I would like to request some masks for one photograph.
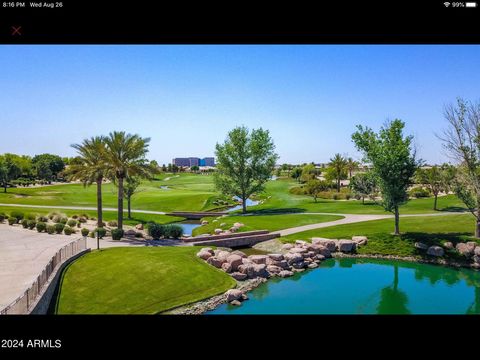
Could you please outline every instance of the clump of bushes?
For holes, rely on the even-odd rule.
[[[8,219],[8,221],[9,225],[13,225],[17,223],[17,219],[15,217],[11,217],[11,215]]]
[[[420,187],[414,187],[409,191],[409,195],[412,197],[419,198],[429,197],[430,195],[430,191],[427,189]]]
[[[89,219],[89,215],[84,213],[85,214],[81,214],[80,217],[82,217],[88,220]]]
[[[36,220],[40,222],[46,222],[44,223],[48,222],[49,218],[45,216],[40,215],[40,216],[37,217]],[[36,219],[34,218],[30,220],[34,220]]]
[[[332,199],[335,200],[339,200],[340,197],[338,193],[333,193],[332,195]]]
[[[46,230],[46,226],[47,226],[45,222],[39,222],[36,224],[36,228],[38,232],[44,232]]]
[[[35,220],[36,218],[36,214],[28,213],[26,213],[24,217],[24,219],[29,220]]]
[[[78,220],[79,223],[85,223],[87,222],[87,218],[83,217],[79,217]]]
[[[28,227],[28,221],[30,221],[25,219],[23,220],[22,220],[21,224],[23,228],[27,229]]]
[[[79,215],[76,215],[76,214],[72,216],[72,219],[78,219],[79,217]]]
[[[70,235],[76,232],[75,231],[75,230],[69,226],[68,225],[64,227],[64,234],[66,235]]]
[[[86,237],[87,235],[88,237],[89,231],[89,230],[85,228],[82,228],[81,231],[82,236]]]
[[[103,238],[107,234],[107,230],[102,227],[95,229],[95,233],[99,235],[98,236],[99,238]]]
[[[63,232],[65,225],[61,223],[57,223],[53,226],[55,227],[55,231],[57,234],[61,234]]]
[[[49,219],[53,221],[57,223],[58,222],[60,221],[56,221],[53,219],[57,217],[58,217],[58,220],[59,220],[62,215],[63,214],[61,214],[57,212],[50,212],[47,216]]]
[[[16,218],[17,222],[18,222],[24,218],[24,213],[20,211],[13,211],[10,213],[10,217]]]
[[[65,225],[65,223],[66,225],[68,221],[68,217],[64,216],[60,218],[59,222]]]
[[[49,234],[54,234],[55,232],[55,225],[51,224],[49,224],[48,226],[47,224],[46,231]]]
[[[155,240],[159,240],[162,236],[165,238],[172,238],[177,239],[183,235],[183,230],[180,225],[172,224],[164,225],[153,223],[149,223],[148,228],[148,234]]]
[[[28,228],[31,230],[33,230],[36,226],[36,221],[34,220],[28,220],[27,223]]]
[[[75,227],[77,225],[77,221],[73,219],[69,220],[68,220],[66,224],[70,227]]]
[[[108,226],[113,227],[117,227],[118,225],[117,221],[113,220],[107,222]]]
[[[119,240],[123,237],[124,233],[124,230],[122,229],[112,229],[111,231],[112,239],[115,240]]]
[[[5,213],[1,212],[0,213],[0,223],[3,223],[6,218],[6,217]]]
[[[153,223],[149,223],[148,228],[148,234],[155,240],[157,240],[161,238],[164,234],[164,226],[159,224]]]
[[[88,236],[91,238],[95,238],[95,234],[92,230],[91,232],[89,232]]]

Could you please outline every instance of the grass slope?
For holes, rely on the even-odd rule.
[[[228,275],[208,265],[194,255],[199,248],[191,247],[145,247],[143,248],[114,248],[93,252],[83,256],[70,265],[62,275],[60,292],[57,300],[56,313],[61,314],[154,314],[182,305],[201,300],[223,292],[235,286],[235,281]]]
[[[358,253],[369,254],[394,255],[403,256],[412,256],[424,254],[414,247],[415,241],[420,241],[430,245],[440,245],[447,241],[451,241],[455,244],[461,241],[476,241],[470,237],[473,237],[474,219],[471,215],[463,214],[465,215],[453,215],[445,216],[401,218],[400,223],[401,236],[395,236],[391,234],[394,228],[394,219],[388,219],[341,225],[307,231],[283,237],[281,240],[285,242],[293,242],[297,239],[309,240],[313,237],[321,237],[339,239],[341,238],[348,239],[355,235],[364,235],[368,237],[368,244],[358,249]],[[446,255],[456,256],[452,253]]]
[[[273,231],[310,224],[326,222],[338,220],[343,218],[342,216],[328,215],[304,215],[300,214],[280,215],[273,215],[237,216],[230,216],[218,219],[217,223],[212,221],[216,219],[215,217],[208,217],[201,220],[208,220],[209,224],[198,227],[193,232],[194,236],[199,234],[212,233],[217,227],[225,230],[230,228],[236,222],[242,223],[246,226],[241,227],[239,231],[264,230]],[[219,225],[225,223],[224,227]]]

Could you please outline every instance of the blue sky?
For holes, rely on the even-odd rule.
[[[240,124],[252,128],[262,127],[270,130],[282,163],[326,162],[336,151],[360,159],[350,139],[356,124],[368,125],[376,130],[388,119],[400,118],[406,122],[406,132],[415,136],[420,157],[431,163],[449,160],[443,155],[440,141],[434,136],[446,126],[442,113],[443,106],[461,96],[471,100],[480,100],[480,46],[385,45],[243,46],[173,46],[0,46],[0,153],[11,152],[32,155],[47,152],[68,156],[76,154],[70,145],[92,135],[105,134],[112,130],[123,130],[151,138],[149,158],[167,164],[173,157],[213,155],[215,143],[223,141],[228,130]]]

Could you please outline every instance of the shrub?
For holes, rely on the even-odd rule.
[[[42,222],[39,222],[36,224],[36,228],[38,232],[42,232],[46,230],[46,223]]]
[[[77,221],[73,219],[69,220],[68,220],[66,224],[70,227],[75,227],[77,225]]]
[[[17,219],[17,222],[23,219],[24,217],[24,213],[20,211],[13,211],[10,213],[10,217],[12,217]]]
[[[75,233],[75,230],[69,226],[65,226],[64,229],[64,234],[67,235],[72,235],[70,234]]]
[[[46,231],[49,234],[54,234],[55,232],[55,225],[51,224],[49,224],[48,226],[47,224]]]
[[[90,231],[88,229],[84,228],[82,228],[81,231],[82,236],[84,236],[84,237],[88,236],[88,235]]]
[[[26,215],[25,213],[24,219],[29,220],[35,220],[36,218],[36,214],[28,213]]]
[[[79,217],[78,220],[79,223],[86,223],[87,221],[88,220],[84,217]]]
[[[69,219],[65,216],[64,216],[60,218],[59,222],[65,224],[63,225],[67,224],[68,220]]]
[[[345,199],[347,200],[350,200],[352,198],[352,194],[348,193],[345,195]]]
[[[72,216],[72,219],[78,219],[79,217],[79,216],[75,214],[75,215]]]
[[[334,200],[338,200],[340,197],[341,196],[337,193],[333,193],[332,195],[332,199]]]
[[[57,234],[61,234],[63,232],[65,225],[61,223],[57,223],[53,226],[55,226],[55,230]]]
[[[106,236],[107,230],[102,227],[95,229],[95,233],[98,234],[99,238],[104,238],[102,237]]]
[[[37,221],[42,222],[48,222],[49,218],[45,216],[41,216],[41,215],[36,218],[36,219]],[[30,220],[35,220],[35,218],[33,219]]]
[[[17,223],[17,219],[14,217],[9,217],[8,220],[9,225],[12,225]]]
[[[47,216],[49,219],[53,221],[53,220],[56,216],[60,216],[59,217],[62,215],[56,212],[50,212]],[[59,221],[55,221],[53,222],[57,222]]]
[[[26,228],[24,229],[28,228],[28,221],[31,221],[29,220],[23,219],[25,220],[22,220],[21,224],[23,228]]]
[[[118,225],[117,221],[113,220],[107,222],[108,226],[113,227],[117,227]]]
[[[27,223],[28,228],[31,230],[33,230],[36,226],[36,221],[34,220],[28,220]]]
[[[6,215],[4,213],[0,213],[0,223],[3,223],[6,218]]]
[[[77,222],[77,227],[80,228],[81,228],[81,223],[79,222]]]
[[[92,230],[91,232],[89,232],[88,236],[91,238],[95,238],[95,234]]]
[[[136,238],[143,238],[143,233],[141,232],[136,232],[135,235]]]
[[[157,240],[161,238],[165,233],[165,228],[163,225],[152,222],[153,223],[149,223],[148,228],[148,234],[155,240]]]
[[[122,229],[112,229],[111,231],[112,239],[115,240],[119,240],[123,237],[124,233],[124,230]]]
[[[428,197],[430,196],[430,191],[421,187],[413,187],[409,192],[409,196],[417,198]]]
[[[179,225],[174,224],[164,225],[164,235],[166,238],[170,238],[177,239],[183,235],[183,228]]]
[[[83,217],[88,220],[89,219],[89,215],[84,213],[85,214],[81,214],[80,217]]]

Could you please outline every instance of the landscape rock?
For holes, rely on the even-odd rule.
[[[307,268],[314,269],[312,268],[317,268],[318,266],[318,264],[314,262],[313,262],[307,266],[309,267]]]
[[[475,249],[465,243],[457,243],[456,248],[457,251],[462,255],[468,258],[472,256]]]
[[[266,263],[268,256],[266,255],[253,255],[249,256],[249,258],[253,263],[258,264],[265,264],[266,266]]]
[[[223,230],[218,228],[214,230],[214,233],[217,235],[221,234]]]
[[[365,236],[353,236],[351,240],[358,244],[359,246],[367,244],[368,238]]]
[[[201,223],[201,225],[206,225],[210,223],[206,220],[203,220]]]
[[[276,261],[280,261],[284,260],[284,258],[283,254],[268,254],[268,257],[273,260]]]
[[[303,240],[296,240],[295,243],[295,245],[301,245],[299,246],[307,245],[307,242]]]
[[[480,256],[478,255],[474,255],[473,258],[474,263],[480,264]]]
[[[234,254],[230,254],[226,259],[227,263],[229,263],[230,264],[233,271],[235,271],[237,270],[239,266],[243,264],[242,257],[238,255]]]
[[[231,255],[230,252],[221,250],[216,255],[217,258],[223,262],[227,261],[227,258]]]
[[[226,223],[222,223],[221,222],[220,227],[222,227],[226,226]]]
[[[356,249],[356,244],[355,242],[351,240],[342,239],[338,241],[338,250],[342,252],[347,252],[345,253],[351,252]]]
[[[281,272],[283,269],[277,266],[273,265],[268,265],[266,269],[269,273],[273,274],[277,274]]]
[[[237,300],[234,300],[229,303],[232,305],[237,306],[241,306],[241,302]]]
[[[196,256],[206,261],[207,260],[211,257],[213,256],[210,252],[201,250],[201,251],[196,254]]]
[[[135,227],[136,230],[144,230],[144,226],[141,222],[139,225],[138,223]]]
[[[126,230],[124,234],[126,236],[134,236],[136,235],[136,231],[132,229],[128,229],[130,230]]]
[[[241,299],[242,297],[243,292],[241,290],[237,289],[230,289],[225,293],[227,302],[232,302],[232,301]]]
[[[292,244],[287,243],[287,244],[282,245],[282,250],[287,250],[287,251],[293,248],[295,246]]]
[[[444,250],[442,247],[438,246],[430,246],[427,251],[427,255],[433,256],[440,257],[444,255]]]
[[[445,249],[449,249],[449,250],[454,248],[453,243],[451,242],[445,242],[443,246],[444,246]]]
[[[239,228],[245,225],[243,223],[235,222],[233,225],[234,227]]]
[[[475,262],[470,265],[472,268],[479,270],[477,269],[480,269],[480,263],[477,263]]]
[[[289,253],[295,253],[302,254],[302,255],[307,253],[308,252],[307,249],[303,248],[295,247],[291,249],[290,248]]]
[[[267,270],[267,265],[263,264],[253,264],[254,272],[254,277],[258,277],[267,278],[271,275],[269,273]]]
[[[421,250],[426,250],[428,249],[428,245],[425,244],[421,242],[415,242],[414,247]]]
[[[337,242],[336,240],[320,238],[312,238],[312,244],[316,244],[321,245],[325,247],[331,252],[336,252]]]
[[[480,246],[476,246],[478,247],[475,247],[474,252],[474,254],[480,256]]]
[[[233,233],[238,231],[239,228],[234,226],[230,228],[229,231]]]
[[[199,251],[203,252],[201,251],[206,251],[212,254],[212,255],[216,255],[215,254],[213,249],[209,247],[204,247],[206,248],[203,248]]]
[[[298,269],[302,269],[306,267],[307,265],[304,261],[300,261],[300,262],[293,263],[292,266],[293,268]]]
[[[279,273],[278,272],[278,276],[283,278],[292,276],[295,274],[292,271],[284,270]]]
[[[325,259],[326,257],[325,256],[321,254],[317,254],[315,257],[315,259],[319,260],[320,261],[326,260]]]
[[[246,279],[247,277],[247,275],[239,272],[234,272],[230,274],[235,280],[242,281]]]
[[[232,265],[230,264],[231,263],[225,262],[221,265],[221,269],[227,273],[231,273],[232,271]]]
[[[221,268],[223,261],[214,256],[207,258],[207,263],[211,265],[216,267],[217,268]]]
[[[288,269],[289,267],[289,266],[286,260],[277,261],[271,260],[271,262],[267,265],[273,265],[279,267],[283,269]]]
[[[285,259],[289,265],[293,265],[291,264],[298,262],[303,261],[303,257],[301,254],[297,253],[288,253],[286,254],[285,255]]]
[[[247,255],[243,252],[239,250],[234,250],[236,251],[232,251],[231,254],[233,255],[237,255],[241,257],[242,258],[247,258]]]

